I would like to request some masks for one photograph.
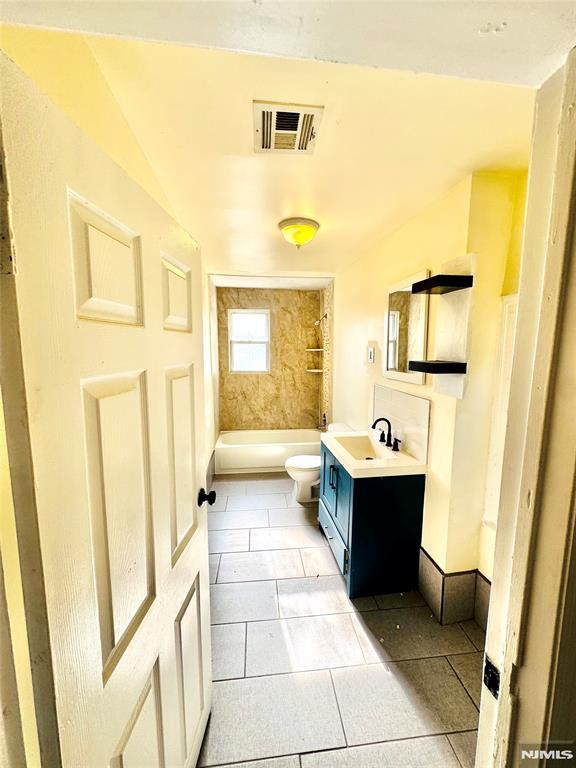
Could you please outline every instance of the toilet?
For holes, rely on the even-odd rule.
[[[285,464],[285,468],[290,477],[295,481],[295,501],[303,504],[313,502],[312,487],[319,485],[320,480],[321,457],[317,455],[299,455],[288,458]]]
[[[304,504],[314,501],[312,489],[320,483],[321,456],[315,455],[299,455],[288,458],[285,464],[285,468],[290,477],[295,481],[295,498],[296,502]],[[347,424],[341,423],[330,423],[327,428],[327,432],[348,432],[353,430]]]

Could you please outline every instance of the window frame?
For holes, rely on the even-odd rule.
[[[229,308],[227,315],[228,355],[228,371],[232,374],[247,374],[251,375],[260,374],[269,374],[271,371],[271,328],[270,309],[260,308]],[[266,316],[267,332],[267,340],[252,340],[234,339],[231,334],[232,316],[235,314],[258,314]],[[233,365],[232,344],[244,344],[249,345],[264,344],[266,348],[266,370],[234,370]]]
[[[400,312],[397,310],[389,310],[388,315],[387,353],[387,370],[398,371],[398,352],[399,334]],[[394,365],[391,365],[390,356],[391,350],[393,350],[394,361]],[[392,327],[394,331],[394,335],[391,335],[391,331]],[[394,322],[391,321],[393,317]]]

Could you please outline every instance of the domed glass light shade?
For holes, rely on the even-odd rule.
[[[319,227],[319,223],[311,219],[296,217],[283,220],[278,224],[279,228],[287,242],[297,246],[298,248],[310,242],[314,237]]]

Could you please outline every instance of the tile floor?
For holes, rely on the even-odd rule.
[[[418,592],[368,597],[350,601],[330,550],[317,528],[316,509],[294,503],[291,480],[282,475],[253,479],[222,479],[213,483],[219,499],[209,512],[209,525],[213,671],[214,684],[212,712],[198,765],[249,768],[473,768],[478,714],[484,633],[473,620],[443,627],[438,624]]]

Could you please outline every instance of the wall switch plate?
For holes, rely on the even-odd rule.
[[[367,362],[372,365],[375,361],[375,348],[374,346],[370,346],[368,347],[367,356]]]

